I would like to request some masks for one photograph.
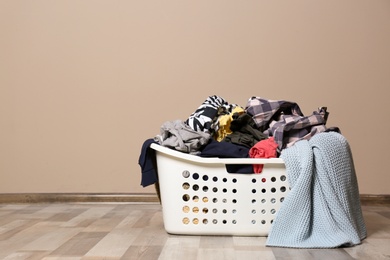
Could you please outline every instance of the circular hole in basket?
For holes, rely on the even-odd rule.
[[[266,201],[266,199],[263,199],[262,198],[261,203],[265,203]]]
[[[218,211],[215,207],[212,211],[213,213],[217,213]]]
[[[276,180],[275,176],[274,178],[273,176],[271,179],[272,182],[275,182]]]
[[[256,179],[254,177],[252,180],[252,183],[256,183]]]
[[[202,223],[203,221],[203,224],[208,224],[208,220],[207,219],[203,219]]]
[[[202,179],[205,181],[207,181],[209,179],[208,175],[203,175]]]
[[[213,221],[213,224],[217,224],[218,223],[217,219],[213,219],[212,223]]]
[[[271,188],[271,192],[274,193],[276,192],[276,188],[272,187],[274,188]]]
[[[256,193],[256,189],[252,189],[252,193]]]
[[[238,210],[234,209],[232,211],[233,214],[237,213],[237,211]]]
[[[193,175],[193,179],[197,180],[198,178],[199,180],[199,174],[198,173],[194,173]]]
[[[275,209],[271,209],[270,213],[271,211],[271,214],[275,214],[276,212],[276,210]]]
[[[199,222],[200,221],[196,218],[195,219],[194,217],[193,222],[196,226]]]
[[[225,197],[222,201],[223,203],[227,203],[227,199]]]
[[[189,218],[185,217],[186,218],[183,218],[182,222],[185,224],[189,224],[190,221]]]
[[[198,213],[199,212],[199,208],[198,207],[194,207],[192,211],[195,213]]]
[[[227,182],[227,178],[223,178],[223,182]]]
[[[284,201],[284,197],[281,197],[280,200],[280,202],[283,202]]]
[[[262,193],[266,193],[266,189],[264,187],[262,190]]]
[[[270,200],[272,204],[276,203],[276,199],[275,198],[271,198],[271,200]]]
[[[234,199],[233,198],[232,203],[236,204],[234,203],[237,203],[237,201],[238,200]]]
[[[195,195],[194,197],[193,195],[193,200],[194,202],[198,202],[199,201],[199,197]]]
[[[208,212],[208,208],[203,208],[202,212],[205,214],[209,213]]]
[[[252,204],[256,203],[256,199],[252,199]]]
[[[283,186],[280,188],[281,192],[285,192],[286,191],[286,187]]]
[[[227,221],[225,220],[221,221],[224,223],[222,224],[227,224]]]
[[[215,182],[219,181],[218,180],[218,179],[215,175],[213,178],[214,183]]]
[[[184,187],[182,188],[186,190],[190,188],[190,184],[188,183],[183,183],[182,187]]]
[[[262,224],[266,224],[266,221],[264,220],[261,221]]]
[[[235,224],[238,222],[236,220],[232,220],[232,223]]]
[[[209,186],[203,186],[203,188],[202,188],[204,192],[207,192],[209,188],[207,187]]]
[[[256,224],[256,220],[252,220],[251,222],[252,224]]]
[[[256,214],[256,210],[253,209],[251,212],[252,214]]]
[[[190,172],[186,170],[182,172],[182,175],[184,178],[188,178],[190,176]]]
[[[262,182],[265,183],[266,182],[266,178],[262,178]]]
[[[235,179],[234,177],[232,180],[233,183],[236,183],[237,181],[236,177]]]
[[[184,194],[182,198],[183,198],[183,201],[189,201],[190,200],[190,196],[188,194]]]
[[[215,192],[218,192],[218,188],[217,187],[213,187],[212,191],[213,189],[213,192],[217,193]]]
[[[225,188],[222,190],[225,194],[227,191],[227,189]]]
[[[285,175],[281,175],[280,180],[282,181],[286,181],[286,176]]]
[[[228,212],[226,211],[228,210],[224,209],[222,210],[223,214],[226,214]]]
[[[208,203],[208,197],[204,197],[203,196],[202,201],[206,203],[207,201]]]
[[[237,193],[237,190],[235,189],[232,190],[233,193]]]
[[[184,206],[183,208],[183,212],[186,213],[187,213],[191,210],[190,209],[188,206]]]
[[[199,190],[199,185],[195,184],[194,186],[193,184],[193,190],[195,191]]]
[[[264,209],[262,209],[261,212],[262,214],[266,214],[266,210]]]
[[[213,198],[213,203],[217,203],[218,201],[218,199],[217,198]]]

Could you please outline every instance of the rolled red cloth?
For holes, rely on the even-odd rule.
[[[269,137],[268,139],[262,140],[256,143],[254,146],[250,148],[249,152],[249,156],[252,158],[275,158],[277,155],[277,150],[278,144],[275,142],[273,137]],[[263,168],[263,164],[253,164],[253,169],[255,173],[261,173]]]

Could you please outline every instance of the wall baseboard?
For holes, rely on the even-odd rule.
[[[109,203],[107,202],[116,203],[160,203],[157,194],[151,193],[0,193],[0,203],[93,203],[102,202]],[[390,194],[381,195],[360,194],[361,205],[390,205]]]
[[[0,193],[0,203],[93,203],[97,202],[126,203],[159,203],[159,200],[156,194],[142,193]]]
[[[364,194],[360,194],[360,200],[362,205],[390,205],[390,194],[376,195]]]

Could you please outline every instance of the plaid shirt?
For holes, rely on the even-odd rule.
[[[323,132],[327,129],[325,125],[329,113],[326,111],[326,107],[320,108],[311,115],[309,116],[304,116],[297,103],[283,100],[269,100],[258,97],[251,97],[248,102],[245,108],[246,113],[250,114],[253,118],[258,128],[269,136],[273,136],[275,141],[278,145],[278,152],[285,148],[292,146],[296,142],[304,139],[308,140],[317,133]]]

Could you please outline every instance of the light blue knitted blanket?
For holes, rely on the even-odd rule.
[[[335,132],[316,133],[309,141],[303,140],[296,143],[292,146],[283,150],[281,156],[285,162],[287,175],[291,190],[285,199],[275,218],[266,242],[267,246],[302,248],[333,248],[343,246],[351,246],[360,244],[367,234],[360,203],[358,185],[351,151],[348,143],[344,136]]]

